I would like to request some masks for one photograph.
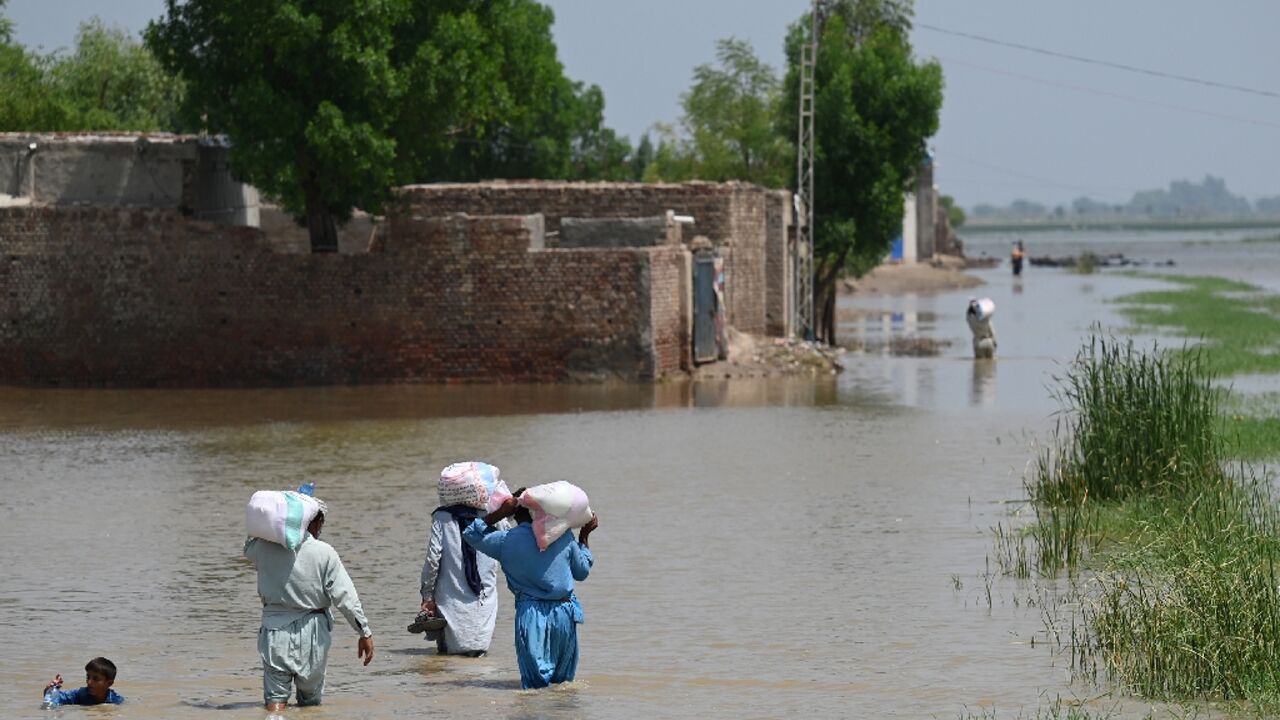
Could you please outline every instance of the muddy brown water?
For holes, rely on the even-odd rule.
[[[1055,405],[1044,389],[1093,321],[1115,322],[1107,298],[1156,283],[1110,275],[1028,274],[1018,294],[999,268],[983,272],[996,303],[1001,357],[980,367],[969,360],[962,305],[969,292],[853,301],[845,332],[895,332],[913,311],[927,334],[959,341],[936,358],[851,355],[840,378],[646,386],[391,387],[213,391],[93,391],[0,389],[0,716],[77,717],[80,710],[39,711],[38,689],[56,671],[75,683],[86,660],[101,653],[119,664],[124,707],[94,710],[95,718],[262,718],[253,571],[240,557],[244,503],[252,491],[313,481],[332,510],[323,536],[337,548],[354,578],[375,632],[377,659],[365,669],[356,662],[354,633],[337,626],[324,707],[287,713],[296,718],[950,717],[993,706],[1001,718],[1031,712],[1055,698],[1094,697],[1107,691],[1072,681],[1068,662],[1045,645],[1041,609],[1025,602],[1047,586],[984,578],[992,528],[1014,508],[1032,437],[1047,431]],[[514,485],[569,478],[588,490],[602,523],[592,542],[598,565],[578,590],[586,612],[578,682],[548,691],[520,692],[512,641],[510,594],[505,589],[492,651],[482,659],[443,658],[404,629],[418,606],[417,583],[437,470],[451,461],[487,459]],[[1150,706],[1113,697],[1099,706],[1139,718]]]

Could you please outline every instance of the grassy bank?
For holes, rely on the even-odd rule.
[[[1213,277],[1155,276],[1175,284],[1175,288],[1137,293],[1119,298],[1122,313],[1140,329],[1171,333],[1194,343],[1194,351],[1202,352],[1206,370],[1228,379],[1235,375],[1280,373],[1280,296],[1269,294],[1252,285]],[[1280,393],[1248,395],[1234,392],[1223,398],[1218,430],[1231,447],[1229,455],[1238,459],[1260,460],[1280,457]]]
[[[1086,344],[1060,383],[1061,420],[1025,482],[1034,518],[1024,529],[1001,528],[996,535],[997,555],[1005,571],[1018,575],[1071,576],[1073,601],[1046,613],[1046,625],[1081,677],[1108,680],[1143,697],[1168,701],[1227,700],[1269,715],[1280,709],[1280,507],[1267,484],[1229,459],[1236,449],[1224,428],[1224,395],[1214,382],[1214,349],[1202,348],[1176,353],[1137,350],[1131,342],[1094,337]]]
[[[1200,340],[1207,350],[1210,370],[1223,375],[1280,372],[1280,297],[1264,293],[1253,285],[1214,277],[1158,276],[1162,280],[1177,284],[1175,288],[1137,293],[1119,298],[1117,302],[1123,305],[1122,313],[1142,329],[1151,328],[1169,331],[1192,340]]]

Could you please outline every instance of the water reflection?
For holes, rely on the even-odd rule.
[[[106,423],[112,429],[187,429],[212,426],[312,423],[336,423],[357,420],[390,420],[441,417],[483,417],[699,407],[747,407],[828,404],[837,401],[834,378],[781,377],[758,380],[686,381],[576,385],[401,385],[319,388],[189,390],[84,390],[0,387],[0,428],[75,428]]]
[[[997,361],[993,359],[975,359],[972,364],[972,370],[970,404],[974,407],[988,408],[996,406],[996,386],[995,377]]]

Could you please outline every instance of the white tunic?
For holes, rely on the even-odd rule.
[[[478,598],[467,583],[463,564],[461,532],[455,519],[447,511],[438,511],[432,514],[432,522],[421,579],[421,595],[423,599],[434,599],[440,613],[447,621],[444,637],[449,653],[487,651],[495,628],[498,604],[496,588],[498,571],[498,562],[482,553],[477,553],[477,567],[483,588]]]

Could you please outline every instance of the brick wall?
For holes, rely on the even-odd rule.
[[[218,386],[406,381],[525,381],[659,377],[685,366],[688,344],[678,287],[687,281],[687,252],[678,247],[616,249],[541,249],[541,217],[394,217],[364,255],[274,253],[259,231],[184,220],[176,211],[24,207],[0,209],[0,383],[129,386]]]
[[[561,218],[638,218],[662,215],[668,210],[694,217],[695,223],[682,229],[686,242],[701,234],[709,238],[725,258],[728,322],[742,332],[766,333],[765,301],[766,287],[765,260],[767,235],[765,209],[767,191],[752,184],[736,182],[725,183],[693,182],[676,184],[596,183],[545,181],[494,181],[476,184],[439,184],[410,186],[399,190],[404,213],[422,217],[435,217],[461,211],[474,215],[522,215],[540,213],[545,217],[549,245],[554,245]]]
[[[768,194],[766,209],[767,225],[766,238],[766,287],[765,310],[766,334],[777,337],[789,337],[792,333],[792,319],[794,262],[792,256],[792,229],[793,206],[792,193],[785,191],[773,191]]]
[[[660,367],[683,368],[692,368],[692,259],[690,253],[681,246],[665,246],[651,253],[651,265],[652,273],[648,285],[651,289],[651,314],[652,342],[657,363]]]

